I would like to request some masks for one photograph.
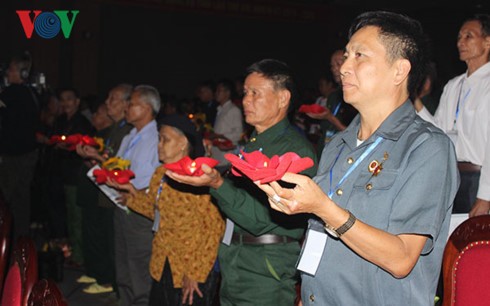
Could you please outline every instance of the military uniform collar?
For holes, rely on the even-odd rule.
[[[256,130],[253,131],[251,135],[250,140],[251,143],[256,142],[267,143],[272,141],[276,138],[282,136],[282,135],[290,126],[290,124],[287,118],[284,118],[284,119],[280,121],[271,127],[262,132],[263,133],[258,134]]]
[[[361,147],[371,143],[377,138],[380,137],[387,139],[397,141],[403,133],[413,121],[416,116],[415,110],[409,98],[399,107],[388,116],[377,130],[365,141],[359,146]],[[357,144],[357,135],[360,125],[360,115],[358,115],[346,129],[342,135],[343,142],[350,146],[351,148],[355,148]]]

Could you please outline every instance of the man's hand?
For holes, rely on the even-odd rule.
[[[295,184],[295,188],[291,189],[283,188],[276,182],[272,182],[269,184],[260,184],[259,182],[255,182],[257,186],[263,190],[269,197],[269,201],[272,208],[287,214],[308,213],[312,213],[322,217],[321,209],[324,208],[325,204],[332,201],[328,197],[312,179],[303,175],[291,173],[286,173],[281,180]]]
[[[477,198],[473,206],[473,207],[469,213],[469,217],[472,217],[481,215],[485,215],[490,213],[490,201],[488,201],[480,199]]]
[[[76,149],[77,154],[80,156],[85,159],[91,159],[95,160],[99,162],[105,162],[104,158],[100,155],[97,149],[91,146],[87,145],[77,144]]]
[[[193,303],[193,296],[196,292],[198,296],[202,298],[204,296],[203,295],[198,286],[198,282],[194,280],[191,279],[185,275],[184,276],[183,280],[182,293],[182,304],[185,305],[188,299],[188,305],[192,305]]]
[[[207,186],[212,188],[217,189],[223,184],[224,180],[216,169],[212,168],[205,164],[201,166],[202,171],[203,169],[204,174],[200,176],[191,176],[181,175],[173,172],[167,169],[166,175],[178,182],[194,186]]]
[[[121,190],[131,194],[131,195],[135,195],[137,192],[136,188],[130,183],[122,184],[118,183],[117,181],[109,177],[108,176],[106,183],[106,185],[115,189]]]

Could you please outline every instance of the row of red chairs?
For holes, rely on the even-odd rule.
[[[20,237],[13,246],[11,254],[9,251],[11,245],[12,221],[12,216],[1,194],[0,195],[0,294],[1,299],[0,306],[64,306],[68,305],[57,285],[53,280],[47,279],[38,279],[38,264],[37,253],[34,241],[28,237]],[[8,263],[10,263],[8,273],[6,269]],[[5,272],[7,273],[4,280]]]

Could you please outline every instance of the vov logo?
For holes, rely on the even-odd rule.
[[[45,39],[50,39],[58,35],[61,29],[66,40],[69,38],[79,10],[55,10],[52,12],[43,12],[39,10],[17,10],[16,12],[19,17],[27,39],[31,39],[34,30],[36,31],[37,35]],[[70,11],[72,16],[70,21],[68,15]],[[31,19],[31,13],[35,14]]]

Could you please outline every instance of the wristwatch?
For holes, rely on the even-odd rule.
[[[325,231],[335,238],[339,238],[352,227],[357,219],[356,218],[349,210],[346,211],[349,213],[349,217],[347,221],[342,225],[336,229],[330,225],[326,223],[325,223],[324,227]]]

